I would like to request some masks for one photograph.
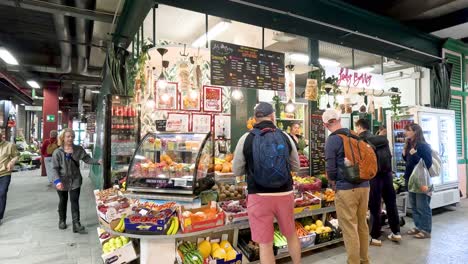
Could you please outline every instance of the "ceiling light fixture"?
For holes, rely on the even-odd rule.
[[[293,53],[289,55],[289,58],[291,61],[298,62],[306,64],[310,63],[309,62],[309,56],[305,54],[301,53]]]
[[[369,73],[373,71],[374,71],[375,68],[372,66],[366,66],[368,67],[364,67],[357,69],[357,72],[362,73]]]
[[[101,92],[98,90],[91,90],[91,93],[98,94]]]
[[[322,66],[326,66],[337,67],[341,64],[335,60],[323,58],[319,58],[319,62]]]
[[[12,65],[17,65],[19,64],[15,57],[6,49],[2,47],[0,47],[0,58],[6,63]]]
[[[208,33],[205,33],[196,39],[192,44],[193,47],[203,47],[206,43],[206,42],[211,40],[223,32],[230,26],[231,22],[229,21],[223,20],[225,21],[221,21],[209,30],[208,29]]]
[[[31,88],[35,89],[39,89],[41,88],[40,86],[36,81],[32,80],[28,80],[27,83]]]

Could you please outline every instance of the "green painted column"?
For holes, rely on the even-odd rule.
[[[319,40],[308,38],[308,49],[309,61],[309,65],[317,67],[319,64]],[[308,101],[308,112],[306,118],[309,118],[315,111],[319,110],[317,101]],[[317,71],[312,71],[308,73],[309,78],[313,79],[317,79],[318,88],[319,90],[321,85],[320,80],[321,75],[319,70],[315,70]],[[311,122],[308,122],[309,126],[309,133],[308,138],[310,141],[312,130],[312,126]],[[312,164],[309,168],[309,175],[315,175]],[[309,151],[309,161],[312,161],[312,151]],[[309,141],[308,144],[310,146],[312,145]]]
[[[253,89],[241,89],[244,94],[244,99],[242,102],[236,103],[231,102],[231,152],[234,152],[237,143],[242,136],[248,131],[246,126],[246,122],[248,118],[253,116],[254,108],[257,103],[257,90]]]

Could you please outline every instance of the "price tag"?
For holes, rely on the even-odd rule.
[[[145,216],[147,215],[148,211],[149,210],[143,209],[142,208],[139,212],[140,215]]]

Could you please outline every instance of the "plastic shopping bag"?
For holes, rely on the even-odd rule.
[[[417,193],[425,193],[430,195],[432,192],[433,188],[430,174],[422,158],[417,165],[415,167],[409,179],[408,187],[408,191],[410,192]]]

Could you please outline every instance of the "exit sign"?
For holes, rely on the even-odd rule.
[[[47,115],[46,117],[46,121],[49,122],[55,122],[55,115]]]

